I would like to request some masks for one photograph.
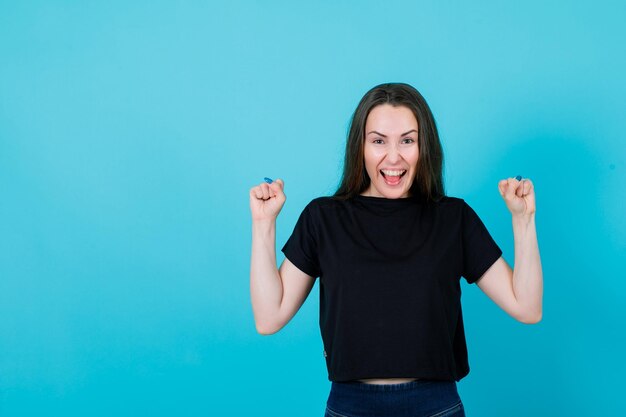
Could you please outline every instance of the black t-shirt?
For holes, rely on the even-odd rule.
[[[460,277],[464,276],[468,283],[474,283],[503,254],[476,213],[463,199],[445,196],[440,202],[427,202],[419,196],[397,199],[357,196],[344,201],[329,197],[320,197],[311,201],[302,212],[292,234],[282,249],[286,257],[305,274],[320,278],[320,326],[329,381],[345,381],[368,378],[395,378],[404,377],[458,381],[469,373],[468,357],[462,315]]]

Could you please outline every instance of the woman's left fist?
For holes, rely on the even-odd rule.
[[[500,180],[498,184],[499,191],[507,206],[513,216],[525,216],[534,214],[536,210],[534,186],[531,180],[525,178],[520,180],[513,178]]]

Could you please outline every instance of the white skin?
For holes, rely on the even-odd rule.
[[[366,121],[364,149],[364,161],[366,170],[371,182],[369,188],[361,194],[365,196],[382,197],[391,199],[408,197],[411,186],[415,177],[419,157],[418,134],[418,124],[413,112],[407,107],[384,104],[375,107],[371,110]],[[399,184],[390,184],[386,181],[382,170],[407,171],[401,176]]]
[[[257,332],[264,335],[274,334],[284,327],[299,310],[313,287],[315,279],[301,271],[286,258],[278,269],[276,265],[275,237],[276,219],[286,200],[283,181],[278,179],[271,184],[262,183],[250,189],[250,205],[252,217],[252,242],[250,283],[251,299]],[[520,181],[514,178],[499,180],[498,189],[512,216],[515,250],[515,267],[513,271],[503,257],[499,258],[477,282],[478,287],[510,316],[523,323],[532,324],[541,321],[542,311],[543,279],[535,226],[535,195],[533,183],[528,179]],[[407,197],[416,172],[419,155],[417,139],[417,122],[411,110],[403,106],[395,107],[385,104],[372,109],[366,122],[364,152],[364,163],[372,184],[361,195],[385,198],[403,198]],[[387,183],[380,169],[406,170],[398,185]],[[385,378],[360,380],[372,384],[391,384],[411,381],[416,378]]]

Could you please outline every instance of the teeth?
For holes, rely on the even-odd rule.
[[[387,176],[399,176],[405,173],[407,171],[405,170],[380,170]]]

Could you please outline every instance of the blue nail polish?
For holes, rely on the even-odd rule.
[[[522,179],[522,176],[520,175],[518,175],[514,178],[519,181]]]
[[[273,180],[271,178],[265,177],[264,176],[264,181],[269,184],[273,183]]]

